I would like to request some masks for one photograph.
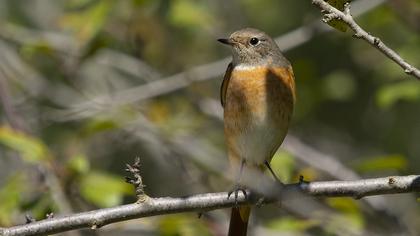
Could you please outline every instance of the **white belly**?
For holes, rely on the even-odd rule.
[[[245,129],[241,133],[236,140],[236,146],[240,157],[245,159],[247,163],[252,164],[261,165],[266,161],[270,161],[275,152],[283,141],[287,132],[288,120],[283,121],[276,124],[270,120],[264,119],[262,120],[256,120],[252,123]]]

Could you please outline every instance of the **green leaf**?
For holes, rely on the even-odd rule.
[[[340,20],[334,19],[333,19],[328,22],[329,25],[342,32],[346,32],[348,27],[347,24],[346,24]],[[332,6],[341,11],[343,11],[345,3],[350,2],[350,0],[327,0],[328,3]]]
[[[119,127],[119,125],[116,121],[107,119],[92,119],[94,120],[90,120],[82,130],[82,134],[87,136],[101,132],[110,130],[115,129]]]
[[[73,171],[74,172],[81,174],[84,174],[88,172],[90,168],[90,166],[89,162],[87,158],[84,154],[79,154],[70,158],[70,159],[67,165],[69,169]]]
[[[385,109],[390,107],[400,100],[405,101],[415,101],[420,100],[420,82],[413,80],[408,81],[403,81],[399,83],[388,84],[384,86],[379,89],[376,95],[376,100],[377,104],[380,108]]]
[[[376,157],[363,160],[363,162],[362,162],[357,165],[356,164],[356,169],[361,172],[381,171],[386,170],[404,170],[406,169],[408,164],[406,158],[402,155],[394,154],[396,155],[382,156]]]
[[[326,201],[328,205],[344,213],[349,213],[358,214],[360,213],[360,209],[357,203],[354,199],[348,198],[327,198]]]
[[[12,224],[11,218],[16,212],[19,208],[21,197],[25,187],[25,177],[21,174],[16,174],[8,179],[5,183],[7,183],[0,189],[0,225],[4,226]]]
[[[270,164],[273,170],[282,182],[290,182],[295,166],[295,161],[292,155],[284,151],[278,151],[274,156],[271,161]]]
[[[121,203],[124,195],[133,194],[133,187],[130,185],[124,182],[123,178],[106,173],[97,171],[91,171],[86,175],[81,178],[80,187],[80,191],[83,197],[92,203],[97,205],[101,207],[109,207],[117,205]]]
[[[0,126],[0,143],[20,153],[22,157],[25,161],[32,162],[38,162],[46,160],[50,158],[49,152],[47,146],[40,140],[36,138],[22,132],[14,130],[7,126]]]
[[[345,3],[350,2],[352,1],[350,0],[327,0],[328,3],[332,6],[341,11],[345,10],[344,9],[344,7]]]
[[[326,203],[333,208],[337,209],[340,212],[334,214],[330,216],[330,220],[326,227],[328,231],[336,233],[345,230],[344,235],[351,234],[359,235],[363,229],[365,224],[364,220],[363,215],[359,206],[355,200],[351,198],[326,198]]]
[[[315,220],[304,220],[291,217],[283,217],[272,221],[268,223],[268,227],[271,229],[278,231],[297,232],[302,232],[310,228],[320,224],[321,223]]]
[[[71,11],[64,15],[60,20],[60,24],[66,29],[68,29],[76,33],[78,39],[81,44],[87,43],[96,36],[98,32],[102,29],[106,21],[108,15],[113,5],[113,1],[105,0],[99,0],[94,4],[90,4],[89,7],[83,8],[77,11]]]
[[[158,230],[160,231],[158,235],[167,236],[171,236],[180,235],[184,236],[207,235],[211,235],[208,231],[206,226],[204,225],[202,220],[198,219],[194,213],[194,215],[184,213],[186,214],[181,214],[173,215],[162,217],[159,223]]]
[[[331,19],[331,20],[327,22],[327,24],[338,30],[342,32],[346,32],[348,27],[343,21],[336,19]]]
[[[175,25],[179,27],[187,28],[191,28],[206,27],[211,25],[214,20],[209,13],[208,9],[203,6],[202,4],[198,4],[197,1],[187,0],[172,0],[172,5],[169,16],[170,22]]]

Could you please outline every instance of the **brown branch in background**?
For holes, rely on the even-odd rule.
[[[354,32],[354,36],[367,42],[376,48],[386,56],[392,60],[402,68],[406,74],[413,76],[418,79],[420,79],[420,70],[413,66],[407,62],[402,58],[394,51],[386,45],[377,37],[373,36],[367,32],[356,23],[350,13],[350,3],[346,3],[343,12],[335,8],[323,0],[312,0],[312,3],[322,10],[324,17],[323,21],[326,23],[334,19],[340,20],[350,27]]]
[[[40,235],[57,233],[82,228],[88,228],[95,229],[108,224],[137,218],[185,212],[200,212],[223,208],[229,208],[235,206],[235,198],[227,198],[228,192],[200,194],[187,197],[175,198],[166,197],[164,198],[148,198],[144,202],[125,205],[64,216],[47,219],[23,225],[0,229],[0,235],[4,236],[21,235]],[[281,188],[281,194],[277,198],[281,197],[282,201],[295,200],[295,194],[323,197],[352,197],[358,199],[367,196],[386,194],[404,193],[420,191],[420,175],[412,175],[410,176],[398,176],[350,181],[336,181],[314,182],[310,183],[303,181],[296,184],[289,184]],[[240,193],[237,200],[237,204],[254,204],[257,202],[251,198],[246,199],[244,195]],[[264,203],[271,203],[277,201],[277,199],[268,200]],[[278,186],[273,183],[272,187]]]

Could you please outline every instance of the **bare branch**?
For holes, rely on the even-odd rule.
[[[386,56],[392,60],[402,68],[406,74],[413,76],[418,79],[420,79],[420,70],[408,63],[402,58],[394,51],[386,45],[378,38],[372,35],[367,32],[356,23],[350,13],[350,4],[346,3],[345,7],[343,12],[335,8],[323,0],[312,0],[312,3],[322,10],[324,14],[323,22],[327,22],[333,19],[337,19],[340,20],[349,26],[354,32],[354,36],[367,42],[376,48]]]
[[[163,198],[147,198],[144,202],[124,205],[116,207],[96,210],[71,215],[52,218],[13,227],[0,229],[0,235],[4,236],[21,235],[38,235],[51,234],[81,228],[87,228],[96,229],[102,226],[112,223],[132,219],[158,215],[170,214],[184,212],[200,212],[223,208],[229,208],[235,206],[235,200],[232,198],[227,198],[228,192],[225,192],[193,195],[188,197],[174,198],[167,197]],[[301,183],[287,185],[281,189],[281,195],[282,201],[288,201],[288,199],[293,199],[290,194],[295,194],[304,193],[311,196],[324,197],[352,197],[358,199],[367,196],[385,194],[404,193],[420,191],[420,175],[412,175],[410,176],[395,176],[382,178],[358,180],[354,181],[337,181],[315,182],[310,183],[302,181]],[[256,204],[252,198],[246,199],[244,195],[240,193],[237,200],[239,204]],[[276,201],[275,199],[266,200],[266,204]]]

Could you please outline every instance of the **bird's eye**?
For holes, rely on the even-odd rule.
[[[249,43],[254,46],[256,45],[260,42],[258,38],[257,38],[254,37],[250,39]]]

